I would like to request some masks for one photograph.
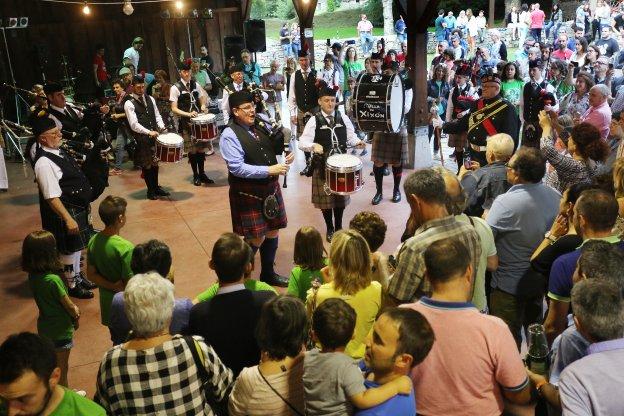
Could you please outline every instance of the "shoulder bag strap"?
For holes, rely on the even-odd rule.
[[[259,366],[258,368],[258,372],[263,380],[274,393],[298,416],[303,416],[303,413],[302,413],[297,409],[280,394],[268,381],[265,377],[260,370]]]

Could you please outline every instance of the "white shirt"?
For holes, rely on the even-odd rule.
[[[132,131],[141,134],[149,134],[151,130],[147,129],[139,123],[135,112],[135,108],[132,100],[127,100],[124,105],[124,109],[126,116],[127,120]],[[155,114],[157,124],[160,129],[165,129],[165,126],[155,102],[154,98],[150,96],[144,95],[147,99],[151,100]],[[137,98],[136,94],[132,94],[133,98]]]
[[[413,95],[413,89],[411,88],[405,91],[404,100],[404,114],[407,114],[410,110],[412,105]]]
[[[224,88],[221,103],[221,108],[223,115],[224,124],[226,124],[227,126],[230,116],[230,109],[228,100],[229,96],[229,94]],[[234,92],[241,91],[243,88],[243,83],[239,84],[233,82],[232,84],[234,88]]]
[[[46,200],[54,198],[58,198],[63,194],[59,183],[62,176],[62,171],[59,166],[47,157],[40,157],[36,162],[34,166],[35,177],[42,195]],[[31,149],[31,156],[34,158],[37,146],[41,146],[44,151],[60,156],[60,149],[54,149],[35,143]]]
[[[177,102],[181,93],[181,92],[175,84],[173,84],[170,89],[170,98],[169,98],[171,102]],[[198,82],[195,82],[195,87],[193,91],[197,91],[200,97],[205,96],[206,98],[207,94],[203,88]],[[179,80],[184,86],[188,88],[188,83],[183,80]],[[200,103],[196,103],[199,111],[200,108]]]
[[[139,67],[139,60],[140,56],[139,51],[134,48],[132,45],[131,47],[125,50],[123,55],[123,59],[129,59],[133,66],[134,64],[135,71],[137,71],[138,73]]]
[[[333,66],[328,69],[324,68],[317,72],[317,79],[323,80],[330,87],[328,88],[340,87],[339,74],[338,70],[336,70]]]
[[[302,134],[299,138],[299,149],[305,151],[312,151],[314,141],[316,126],[316,117],[311,117],[306,124]],[[355,132],[354,127],[350,119],[344,115],[341,115],[342,121],[346,129],[347,135],[347,146],[354,146],[360,142],[360,141]],[[321,113],[329,123],[328,117],[331,116],[323,111]],[[328,149],[324,149],[326,152]]]
[[[308,68],[306,71],[300,70],[296,71],[292,74],[290,83],[289,88],[289,92],[288,105],[290,112],[291,116],[297,116],[297,107],[295,93],[295,77],[297,72],[305,73],[308,77],[310,74],[312,68]]]

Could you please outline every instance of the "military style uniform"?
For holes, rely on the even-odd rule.
[[[483,166],[487,165],[487,161],[485,155],[486,151],[487,137],[500,133],[505,133],[510,135],[514,140],[516,148],[518,143],[519,123],[519,119],[511,102],[498,95],[491,99],[487,99],[481,98],[476,101],[474,111],[466,115],[461,118],[450,122],[444,123],[443,127],[443,131],[448,133],[457,134],[467,131],[468,150],[472,160],[478,162]]]

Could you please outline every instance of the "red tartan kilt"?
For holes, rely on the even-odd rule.
[[[259,183],[253,180],[247,181],[238,179],[230,181],[229,195],[233,232],[245,237],[247,239],[257,238],[265,236],[270,231],[287,227],[287,218],[285,210],[284,201],[281,192],[281,188],[277,179],[271,181],[267,183]],[[273,219],[267,219],[263,214],[263,201],[253,197],[241,194],[241,192],[263,198],[274,193],[277,199],[280,211],[277,217]]]

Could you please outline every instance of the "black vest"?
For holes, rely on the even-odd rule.
[[[227,87],[231,92],[232,93],[237,91],[235,87],[233,82],[231,82],[227,84]],[[249,89],[248,88],[248,83],[244,81],[243,80],[241,91]]]
[[[319,111],[319,112],[315,114],[316,123],[316,127],[314,139],[314,143],[317,143],[323,146],[324,152],[327,155],[332,148],[332,131],[323,113]],[[345,153],[347,146],[347,131],[339,111],[334,111],[334,124],[335,126],[334,131],[338,140],[340,152]]]
[[[546,89],[546,82],[542,81],[539,85],[537,92],[535,89],[532,82],[529,82],[525,84],[523,92],[523,103],[524,101],[523,114],[524,120],[534,122],[538,121],[538,116],[540,111],[544,109],[544,103],[541,97],[540,91]]]
[[[139,100],[137,100],[133,95],[131,99],[133,106],[134,104],[135,112],[138,122],[144,127],[152,131],[157,131],[158,127],[156,119],[154,104],[152,100],[149,96],[143,95],[147,103],[147,107]]]
[[[270,166],[278,163],[274,148],[274,144],[268,135],[261,129],[254,129],[258,139],[255,139],[251,136],[246,128],[241,126],[233,121],[229,125],[236,135],[243,149],[245,155],[244,158],[245,163],[257,166]]]
[[[305,113],[311,111],[318,106],[318,91],[315,85],[316,81],[316,71],[312,70],[308,75],[305,82],[300,69],[295,72],[295,83],[294,87],[295,93],[296,103],[299,110]]]
[[[48,105],[48,112],[60,121],[62,125],[63,137],[70,140],[72,132],[78,132],[82,126],[81,120],[75,110],[68,105],[66,105],[65,108],[68,114],[66,114],[55,109]]]
[[[453,89],[453,93],[451,98],[453,105],[453,110],[452,119],[457,118],[457,115],[465,110],[472,109],[476,100],[470,96],[467,95],[470,89],[470,84],[468,83],[461,89],[457,86]]]
[[[191,106],[192,101],[195,103],[196,109],[198,112],[200,108],[199,98],[199,94],[196,89],[196,82],[193,78],[189,81],[189,85],[188,90],[180,80],[174,84],[178,89],[180,93],[177,104],[179,109],[183,111],[190,112],[192,111]],[[192,94],[193,100],[190,99]]]
[[[70,157],[62,157],[44,150],[38,146],[35,157],[35,163],[41,157],[46,157],[59,166],[62,172],[62,176],[59,183],[62,193],[60,197],[62,202],[83,207],[88,206],[91,200],[92,189],[85,175]],[[44,207],[49,205],[45,202]]]

